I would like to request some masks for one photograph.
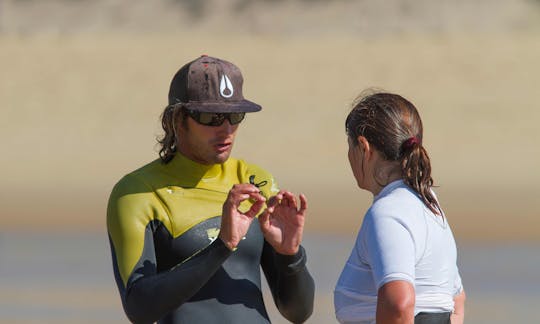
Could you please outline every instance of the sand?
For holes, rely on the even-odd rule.
[[[307,194],[311,204],[308,229],[324,231],[354,231],[372,197],[356,188],[346,157],[346,142],[343,125],[350,103],[361,90],[373,86],[404,95],[418,106],[425,123],[425,144],[430,154],[439,195],[458,236],[469,238],[538,239],[538,209],[540,145],[536,126],[540,116],[538,95],[540,44],[538,33],[465,35],[458,37],[391,37],[368,41],[351,37],[306,39],[230,37],[225,41],[220,37],[186,35],[146,36],[91,35],[74,37],[0,37],[0,81],[2,157],[2,228],[76,227],[102,229],[107,196],[114,183],[124,174],[157,157],[155,139],[160,132],[158,118],[165,104],[169,80],[180,65],[202,53],[223,57],[237,63],[245,73],[245,96],[263,105],[264,111],[248,116],[242,125],[233,155],[261,165],[273,172],[282,187]]]
[[[204,53],[230,60],[240,66],[245,78],[244,96],[263,105],[264,111],[246,116],[232,155],[263,166],[274,174],[281,187],[307,194],[310,204],[307,231],[355,234],[372,196],[356,187],[346,159],[346,141],[343,124],[352,100],[365,88],[376,87],[403,95],[417,105],[424,122],[424,143],[431,157],[437,191],[457,237],[470,240],[539,240],[540,147],[537,123],[540,119],[538,88],[540,81],[540,26],[532,23],[539,11],[530,3],[497,1],[486,7],[481,1],[461,2],[448,8],[429,2],[397,8],[375,2],[304,6],[258,2],[236,13],[222,1],[215,1],[216,7],[207,8],[195,22],[196,12],[172,10],[164,4],[150,8],[139,2],[122,10],[121,2],[64,2],[4,1],[0,34],[0,137],[2,145],[0,202],[2,206],[0,226],[5,230],[79,229],[103,232],[107,197],[114,183],[127,173],[158,157],[155,138],[160,134],[159,116],[164,108],[170,80],[178,67]],[[185,15],[173,25],[170,15]]]

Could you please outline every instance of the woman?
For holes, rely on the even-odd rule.
[[[348,158],[359,188],[371,191],[374,197],[373,203],[366,214],[352,252],[342,272],[335,289],[334,301],[337,319],[342,323],[438,323],[463,323],[465,295],[456,263],[457,255],[455,242],[450,227],[435,195],[431,189],[433,182],[429,157],[422,143],[422,122],[414,105],[399,95],[387,93],[377,93],[359,98],[345,121],[349,147]]]

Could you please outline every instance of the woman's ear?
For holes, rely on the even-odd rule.
[[[370,145],[367,139],[363,136],[358,136],[357,139],[358,144],[360,151],[363,153],[364,157],[365,155],[371,153]]]

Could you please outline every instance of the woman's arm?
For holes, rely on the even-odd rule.
[[[454,324],[462,324],[464,321],[465,309],[465,305],[466,295],[464,290],[462,290],[459,294],[454,297],[454,311],[451,316],[451,323]]]
[[[414,323],[415,293],[414,288],[410,282],[401,280],[389,282],[383,285],[378,291],[376,315],[376,323],[397,323]]]

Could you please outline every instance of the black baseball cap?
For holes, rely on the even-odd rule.
[[[227,61],[205,55],[204,55],[186,64],[176,73],[171,82],[168,98],[170,105],[181,104],[188,109],[203,112],[253,112],[260,111],[263,107],[244,98],[242,93],[243,79],[242,75],[238,67]]]

